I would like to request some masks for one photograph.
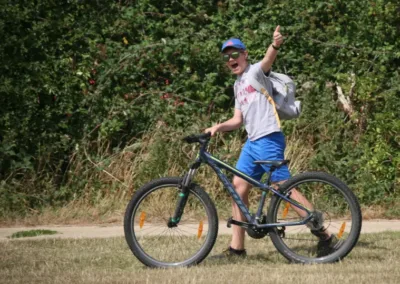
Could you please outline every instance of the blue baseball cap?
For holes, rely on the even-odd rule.
[[[242,41],[236,38],[231,38],[226,41],[225,41],[223,45],[222,44],[221,52],[223,52],[225,48],[231,47],[243,50],[246,50],[246,46],[244,45]]]

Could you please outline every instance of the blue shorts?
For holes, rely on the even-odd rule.
[[[282,132],[275,132],[253,141],[247,140],[242,149],[236,168],[240,171],[259,181],[265,172],[269,173],[270,165],[260,165],[252,163],[257,160],[284,160],[285,138]],[[282,181],[287,179],[291,176],[287,165],[283,165],[272,173],[271,182],[277,182]]]

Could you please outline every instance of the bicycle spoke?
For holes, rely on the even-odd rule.
[[[351,208],[351,206],[357,206],[353,197],[347,197],[352,194],[339,182],[334,177],[319,173],[307,173],[302,175],[307,178],[300,177],[292,179],[293,182],[284,189],[286,195],[295,190],[295,194],[290,194],[290,197],[295,196],[305,202],[304,207],[308,207],[306,201],[311,202],[312,206],[313,218],[307,225],[291,226],[283,226],[286,230],[279,230],[271,234],[274,244],[280,252],[290,260],[305,262],[312,262],[316,261],[327,262],[336,258],[326,258],[340,250],[344,243],[349,242],[354,246],[354,241],[358,238],[360,227],[360,215],[357,207]],[[276,198],[272,214],[273,216],[271,222],[277,222],[281,223],[290,222],[297,222],[304,219],[300,215],[301,211],[295,209],[294,205],[288,206],[288,202],[280,198]],[[358,228],[353,228],[354,226],[353,221],[358,224]],[[341,253],[344,255],[348,253],[347,251]],[[354,232],[352,236],[350,234],[351,230]],[[302,197],[298,197],[300,193]]]

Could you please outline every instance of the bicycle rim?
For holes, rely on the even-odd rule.
[[[292,261],[308,263],[311,262],[331,262],[342,258],[349,253],[356,243],[361,229],[361,218],[359,206],[354,196],[346,186],[335,178],[327,175],[317,173],[291,183],[284,189],[285,195],[296,189],[312,204],[312,208],[308,207],[305,202],[300,202],[303,206],[318,212],[320,217],[318,223],[308,223],[307,225],[291,226],[280,226],[271,237],[278,250],[287,258]],[[287,222],[297,222],[304,219],[300,215],[303,213],[281,198],[277,198],[273,207],[272,216],[272,222],[284,223]],[[319,241],[333,235],[335,241],[331,243],[322,243]],[[311,230],[318,230],[318,237],[311,233]]]
[[[180,191],[177,184],[165,184],[154,188],[144,194],[137,203],[133,210],[131,221],[132,234],[136,249],[135,255],[140,259],[146,258],[145,264],[158,267],[189,265],[197,261],[197,260],[209,241],[210,236],[209,225],[211,221],[211,215],[204,200],[192,189],[190,193],[181,219],[177,227],[169,228],[167,225],[168,221],[173,217]]]

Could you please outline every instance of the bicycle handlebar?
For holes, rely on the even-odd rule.
[[[207,133],[206,133],[195,135],[194,134],[192,135],[187,136],[182,139],[183,140],[188,143],[190,144],[194,143],[198,143],[202,144],[206,143],[210,140],[211,136],[211,133],[209,132]]]

